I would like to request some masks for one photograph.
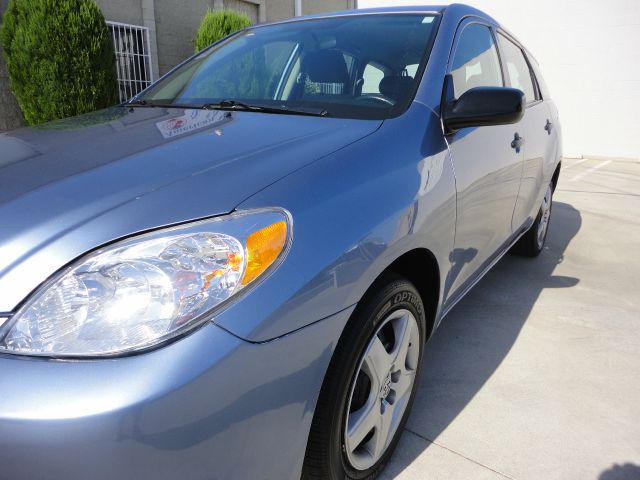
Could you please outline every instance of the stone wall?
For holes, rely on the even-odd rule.
[[[2,46],[0,42],[0,132],[14,129],[24,125],[24,121],[15,98],[11,92],[9,85],[9,81],[2,53]],[[0,0],[0,14],[3,13],[7,6],[8,0]]]

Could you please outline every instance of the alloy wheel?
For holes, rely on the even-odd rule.
[[[365,470],[373,466],[381,458],[394,437],[410,399],[415,382],[420,352],[420,335],[416,318],[411,312],[405,309],[400,309],[389,314],[380,324],[367,346],[353,380],[345,417],[344,436],[344,453],[353,467],[358,470]]]

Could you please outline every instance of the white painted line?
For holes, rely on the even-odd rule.
[[[590,174],[602,168],[611,163],[612,160],[606,160],[573,177],[569,180],[572,182],[579,180],[585,176]]]
[[[562,167],[562,170],[566,171],[567,170],[583,163],[587,161],[587,159],[583,159],[576,161],[566,162],[564,163],[568,163],[568,165]]]

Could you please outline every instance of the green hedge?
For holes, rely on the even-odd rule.
[[[32,125],[89,112],[115,104],[118,100],[118,87],[115,72],[115,59],[111,38],[102,13],[93,0],[10,0],[0,27],[0,40],[3,44],[6,64],[12,89],[27,122]]]
[[[232,33],[251,25],[251,22],[247,15],[231,10],[222,10],[214,11],[210,10],[205,15],[198,30],[195,40],[195,52],[200,51],[212,44]]]

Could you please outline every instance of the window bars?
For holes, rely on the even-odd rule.
[[[153,79],[148,28],[116,22],[106,21],[112,37],[116,59],[116,68],[119,87],[119,98],[122,103],[140,92],[151,84]]]

